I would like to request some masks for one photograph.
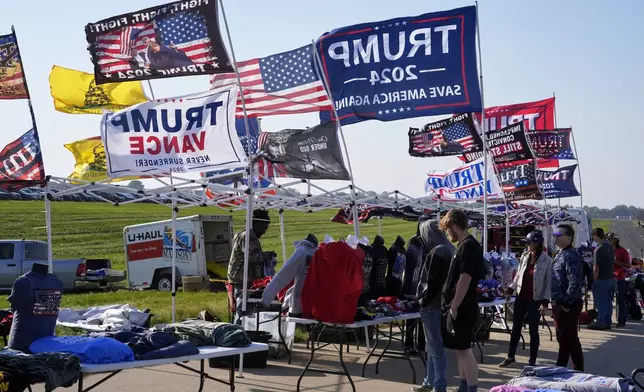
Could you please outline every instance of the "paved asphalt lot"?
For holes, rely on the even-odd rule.
[[[582,328],[580,335],[585,354],[586,372],[613,377],[619,372],[629,374],[635,367],[644,367],[643,345],[644,322],[629,322],[625,329],[606,331],[592,331]],[[175,392],[196,392],[198,387],[198,377],[172,365],[124,371],[93,390],[97,392],[131,392],[152,391]],[[370,361],[365,378],[358,377],[365,357],[364,348],[359,351],[354,346],[345,357],[358,391],[381,392],[409,391],[411,386],[411,369],[406,361],[385,358],[381,363],[379,375],[374,374],[374,359]],[[297,345],[292,365],[287,365],[286,360],[270,361],[267,369],[245,369],[244,378],[236,380],[236,391],[251,392],[284,391],[294,391],[298,376],[309,356],[303,345]],[[519,350],[517,354],[518,363],[512,368],[500,369],[496,365],[504,358],[509,338],[506,334],[493,333],[491,340],[484,345],[485,363],[480,366],[479,390],[485,391],[520,374],[522,367],[527,361],[528,350]],[[347,381],[340,376],[308,373],[303,380],[301,391],[351,391]],[[547,329],[541,329],[540,364],[553,365],[556,358],[557,342],[550,341]],[[338,366],[337,353],[330,346],[320,352],[314,364],[330,368]],[[456,358],[450,353],[448,357],[449,363],[449,387],[457,387]],[[229,387],[207,380],[204,391],[228,391]],[[209,374],[227,380],[227,371],[207,368]],[[413,359],[418,373],[419,382],[424,373],[420,359]],[[85,379],[85,387],[98,380],[100,376],[94,375]],[[44,389],[40,385],[33,388],[34,392],[40,392]],[[76,392],[77,384],[68,389]]]
[[[625,220],[612,220],[612,230],[617,233],[620,239],[620,245],[628,250],[632,257],[644,257],[644,228],[636,227],[633,221]]]

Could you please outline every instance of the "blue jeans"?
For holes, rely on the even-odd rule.
[[[437,392],[446,391],[447,387],[446,375],[447,365],[447,359],[445,350],[443,345],[441,331],[441,310],[428,307],[422,307],[420,313],[421,319],[424,327],[426,340],[427,360],[426,376],[423,382],[424,386],[432,387]]]
[[[626,302],[627,282],[623,280],[617,280],[617,299],[618,311],[617,316],[619,324],[625,324],[628,318],[628,310]]]
[[[608,327],[612,325],[613,302],[613,298],[615,291],[616,282],[615,279],[603,279],[594,281],[592,289],[593,293],[593,298],[598,314],[596,325],[603,327]]]

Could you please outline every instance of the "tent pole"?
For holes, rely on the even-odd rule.
[[[478,50],[479,69],[480,73],[479,77],[480,81],[481,99],[482,110],[481,115],[482,138],[483,146],[484,168],[484,187],[483,214],[484,218],[482,235],[483,243],[482,249],[484,255],[488,250],[488,210],[487,206],[488,202],[488,162],[487,155],[488,151],[486,134],[487,130],[485,119],[485,108],[484,99],[483,78],[482,55],[478,10],[478,1],[475,2],[477,12],[476,19]]]
[[[239,90],[239,95],[241,102],[246,131],[248,162],[248,194],[246,210],[245,240],[242,297],[242,314],[246,313],[247,306],[248,270],[250,246],[250,233],[252,229],[254,187],[253,174],[253,159],[250,134],[250,130],[246,105],[240,74],[236,65],[237,63],[229,27],[225,11],[223,0],[219,0],[219,3],[228,39],[229,46]],[[244,355],[241,353],[239,363],[239,377],[243,379],[243,367]]]
[[[280,208],[279,213],[280,231],[280,235],[282,250],[283,263],[285,263],[287,259],[286,241],[285,232],[285,224],[283,214],[284,210]]]
[[[382,235],[382,222],[381,224],[382,217],[378,217],[378,233],[381,237]],[[354,218],[355,220],[355,217]]]
[[[48,256],[49,273],[52,274],[54,273],[53,262],[53,253],[52,234],[51,211],[51,205],[49,197],[50,197],[49,190],[50,192],[49,184],[50,180],[47,176],[46,180],[44,200],[45,204],[45,209],[46,229],[48,249]]]
[[[177,214],[178,210],[176,200],[176,189],[174,189],[173,197],[172,202],[172,222],[171,226],[172,234],[172,292],[172,322],[175,323],[176,321],[176,251],[177,237],[176,226]]]
[[[330,86],[327,78],[324,72],[320,72],[320,75],[324,83],[325,90],[332,106],[334,116],[342,142],[347,161],[351,184],[350,186],[351,196],[351,205],[354,218],[354,233],[357,238],[360,232],[358,214],[357,199],[355,189],[354,177],[352,169],[351,161],[349,156],[345,138],[340,122],[330,89]],[[313,40],[311,47],[315,60],[316,69],[322,69],[321,65],[321,61]]]

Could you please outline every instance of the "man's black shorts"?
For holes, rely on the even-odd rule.
[[[470,349],[472,346],[474,331],[477,317],[475,316],[458,314],[456,320],[451,320],[451,322],[453,333],[448,332],[448,322],[447,318],[451,317],[448,313],[443,316],[443,343],[445,348],[456,350],[463,350]]]

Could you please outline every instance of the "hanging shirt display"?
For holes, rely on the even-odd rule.
[[[361,248],[353,249],[344,241],[325,244],[321,244],[311,260],[302,293],[301,303],[303,316],[323,322],[349,324],[353,322],[357,309],[357,304],[363,288],[363,279],[362,262],[365,256],[364,252]]]
[[[372,250],[370,246],[362,244],[357,245],[364,251],[365,257],[362,264],[363,268],[363,288],[361,298],[365,300],[371,299],[370,290],[371,292],[371,276],[373,268]]]
[[[372,298],[375,298],[387,295],[387,284],[386,282],[388,263],[387,249],[384,245],[385,241],[383,237],[379,236],[376,236],[372,245],[371,244],[373,266],[372,268],[370,284],[370,291],[372,295]]]
[[[12,292],[8,299],[14,312],[14,317],[8,344],[10,348],[28,352],[30,343],[42,337],[53,336],[55,332],[56,322],[58,316],[63,288],[62,282],[54,275],[46,275],[33,271],[29,271],[14,282]]]
[[[387,285],[388,294],[392,296],[400,296],[402,293],[402,289],[406,265],[406,257],[405,240],[400,236],[398,236],[394,244],[390,248],[388,252],[388,262]]]

